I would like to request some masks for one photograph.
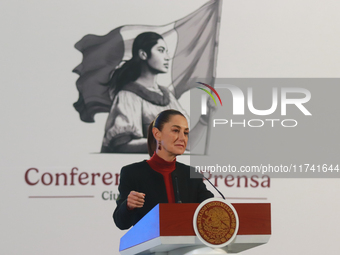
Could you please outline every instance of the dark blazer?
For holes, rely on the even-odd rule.
[[[134,225],[155,206],[159,203],[168,203],[167,195],[163,175],[153,170],[145,160],[144,161],[125,166],[121,170],[119,187],[118,187],[120,194],[117,200],[117,206],[113,214],[114,221],[118,228],[123,229],[127,229]],[[177,162],[176,163],[176,169],[171,173],[172,177],[175,194],[175,200],[178,201],[175,183],[175,179],[177,176],[178,184],[178,189],[182,203],[199,203],[209,198],[213,197],[213,194],[208,190],[203,182],[202,177],[197,174],[190,166]],[[138,192],[145,193],[145,202],[143,208],[136,208],[132,210],[127,210],[127,197],[132,190]],[[190,171],[192,171],[192,176],[201,177],[202,178],[190,178]]]

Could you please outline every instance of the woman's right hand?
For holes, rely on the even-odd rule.
[[[140,208],[143,207],[145,200],[144,201],[145,195],[146,194],[134,191],[131,191],[127,198],[127,206],[129,210],[132,210],[136,208]]]

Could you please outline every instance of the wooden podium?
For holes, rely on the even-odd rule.
[[[205,246],[198,238],[195,234],[193,226],[193,218],[195,211],[199,204],[193,203],[188,204],[158,204],[122,237],[120,241],[120,252],[122,255],[143,254],[165,255],[190,254],[215,254],[236,253],[268,242],[271,234],[271,215],[269,203],[235,203],[231,205],[236,209],[239,220],[239,228],[236,237],[233,242],[223,248],[215,249]]]

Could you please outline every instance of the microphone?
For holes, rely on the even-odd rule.
[[[177,196],[177,200],[176,203],[182,203],[181,198],[180,200],[180,196],[178,184],[178,180],[177,176],[174,177],[175,183],[176,192]]]
[[[224,200],[225,200],[225,198],[222,193],[218,190],[216,186],[212,184],[208,178],[206,178],[202,173],[203,178],[205,178],[211,185],[212,186],[214,187],[217,192],[221,195]]]

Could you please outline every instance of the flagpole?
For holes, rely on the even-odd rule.
[[[216,75],[217,57],[218,53],[219,37],[220,25],[221,21],[222,3],[223,0],[215,0],[219,3],[217,3],[218,16],[217,14],[216,27],[215,40],[214,55],[213,70],[212,85],[214,88]],[[208,155],[209,148],[210,132],[211,128],[210,127],[211,119],[210,108],[208,108],[208,124],[207,128],[206,141],[204,154],[207,155]]]

